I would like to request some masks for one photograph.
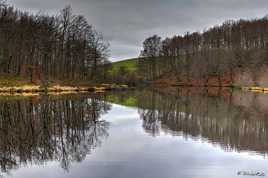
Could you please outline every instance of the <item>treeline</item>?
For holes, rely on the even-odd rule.
[[[47,81],[51,79],[82,80],[99,80],[103,78],[103,66],[108,63],[107,57],[108,53],[108,44],[103,38],[102,34],[96,31],[87,21],[82,15],[74,15],[70,6],[65,7],[58,15],[51,16],[40,14],[32,14],[18,10],[2,1],[0,1],[0,74],[18,76],[30,79],[34,82],[43,81]]]
[[[250,20],[226,21],[221,25],[213,27],[201,33],[197,32],[190,33],[188,32],[184,35],[178,35],[168,38],[162,40],[159,36],[155,35],[146,39],[143,43],[143,50],[141,53],[142,58],[139,62],[139,68],[140,74],[144,76],[147,80],[154,80],[171,71],[176,74],[178,81],[196,79],[204,79],[208,80],[210,76],[219,77],[219,86],[221,83],[220,75],[228,75],[232,84],[237,70],[247,71],[253,75],[253,78],[257,85],[258,79],[258,71],[267,65],[268,55],[268,17],[263,17],[265,18]]]

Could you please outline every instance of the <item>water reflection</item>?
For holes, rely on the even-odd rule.
[[[39,165],[49,161],[58,161],[63,169],[68,170],[71,162],[81,162],[91,150],[100,145],[103,139],[108,136],[108,131],[109,125],[106,121],[100,120],[101,114],[105,113],[110,109],[111,105],[104,102],[102,96],[97,95],[87,96],[80,96],[73,96],[52,98],[48,97],[20,99],[0,99],[0,148],[1,154],[0,159],[1,173],[7,173],[13,169],[17,168],[21,165],[35,164]]]
[[[247,171],[254,166],[254,170],[265,172],[265,164],[268,160],[264,159],[255,162],[236,153],[242,151],[253,152],[265,156],[268,152],[268,95],[263,95],[238,91],[223,90],[189,89],[173,89],[160,90],[151,89],[99,94],[72,95],[53,97],[46,96],[35,98],[0,98],[0,164],[2,173],[10,173],[16,177],[34,177],[41,172],[44,173],[39,177],[88,177],[187,177],[192,178],[198,175],[205,175],[202,177],[218,177],[219,173],[224,177],[236,177],[238,171]],[[60,165],[66,171],[54,167],[53,161]],[[211,143],[221,147],[217,148],[206,143]],[[234,151],[235,155],[221,150]],[[75,166],[69,167],[76,162],[80,162]],[[45,163],[49,163],[47,167],[42,167]],[[127,106],[123,107],[111,103]],[[194,140],[201,140],[204,142],[198,142]],[[238,165],[243,161],[244,165]],[[108,137],[104,144],[103,140]],[[21,169],[15,171],[16,167]]]
[[[202,89],[198,88],[178,89],[174,88],[169,90],[145,90],[141,92],[133,92],[124,99],[128,101],[130,96],[137,98],[136,104],[139,109],[140,116],[143,121],[143,129],[152,136],[156,136],[163,132],[174,135],[180,135],[186,138],[190,137],[195,140],[200,139],[207,142],[221,146],[221,148],[227,151],[249,151],[264,155],[268,154],[268,95],[263,95],[238,91],[232,91],[228,89]],[[125,100],[120,96],[122,104]]]

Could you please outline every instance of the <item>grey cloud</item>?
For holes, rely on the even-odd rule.
[[[72,5],[74,12],[85,15],[90,23],[94,25],[96,29],[102,32],[111,45],[111,59],[114,60],[138,56],[143,40],[150,35],[157,34],[164,37],[178,34],[182,34],[188,31],[200,31],[215,24],[219,24],[228,19],[251,18],[261,17],[268,13],[268,0],[180,0],[45,0],[9,0],[10,3],[19,8],[26,10],[47,12],[51,13],[61,9],[68,4]]]

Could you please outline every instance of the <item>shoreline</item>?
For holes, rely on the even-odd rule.
[[[268,94],[268,87],[242,87],[242,90],[253,92],[257,93]]]
[[[24,84],[26,85],[18,86],[4,86],[0,87],[0,96],[36,96],[45,94],[50,95],[62,95],[66,94],[85,93],[89,92],[102,93],[106,91],[119,90],[133,89],[126,85],[106,84],[101,84],[93,86],[81,86],[59,85],[53,85],[48,87],[44,87],[40,85],[28,84]],[[243,91],[246,91],[259,93],[263,93],[267,94],[268,92],[268,88],[266,87],[248,87],[220,86],[187,86],[183,85],[177,86],[179,85],[175,86],[165,86],[165,88],[168,87],[172,87],[170,88],[177,87],[183,87],[212,88],[238,88]],[[154,86],[157,88],[161,88],[164,86]]]
[[[107,91],[116,90],[123,90],[128,89],[130,88],[126,85],[122,85],[100,84],[101,85],[89,86],[78,86],[60,85],[56,85],[45,87],[44,87],[40,85],[32,85],[12,86],[8,86],[0,87],[0,95],[4,96],[21,95],[25,95],[25,96],[29,95],[33,95],[46,94],[51,95],[66,94],[79,93],[94,92],[99,93]]]

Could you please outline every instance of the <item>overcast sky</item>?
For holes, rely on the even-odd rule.
[[[84,15],[88,20],[97,30],[102,32],[104,36],[109,42],[111,46],[110,59],[115,61],[139,56],[143,40],[147,37],[151,35],[157,34],[163,37],[172,36],[178,34],[183,34],[188,31],[203,31],[204,29],[216,24],[219,24],[229,19],[248,19],[265,16],[268,12],[268,0],[6,0],[11,4],[20,9],[27,10],[35,12],[40,11],[46,13],[55,13],[67,5],[71,5],[75,13]]]

